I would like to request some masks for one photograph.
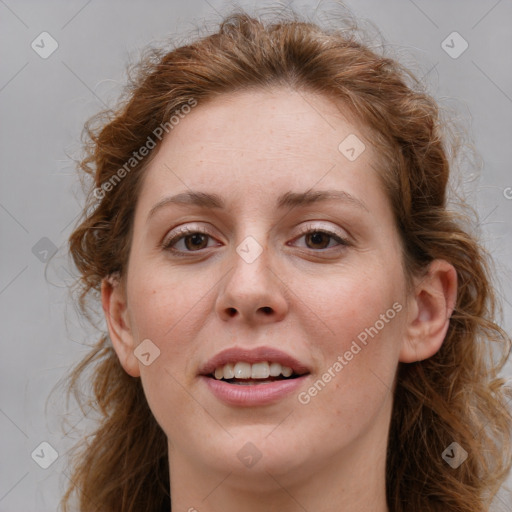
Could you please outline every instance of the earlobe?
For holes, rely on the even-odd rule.
[[[414,295],[409,302],[409,315],[399,360],[406,363],[420,361],[431,357],[440,349],[447,333],[451,316],[455,307],[457,292],[457,274],[454,266],[444,260],[435,260],[429,265],[428,272],[416,283]]]
[[[103,279],[101,285],[101,291],[102,305],[105,315],[111,341],[121,364],[127,373],[133,377],[140,377],[140,370],[138,361],[134,354],[135,342],[128,318],[126,298],[124,287],[119,278],[112,276],[108,276]]]

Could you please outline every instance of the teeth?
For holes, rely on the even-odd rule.
[[[234,378],[235,375],[234,370],[234,365],[230,364],[226,364],[223,368],[223,377],[226,379],[230,379]]]
[[[290,377],[292,375],[293,371],[290,367],[283,367],[281,372],[284,377]]]
[[[237,362],[234,367],[234,377],[236,378],[243,379],[247,379],[251,377],[251,364],[243,362]]]
[[[238,362],[234,364],[229,363],[223,366],[220,366],[215,369],[214,375],[216,380],[226,379],[226,380],[235,378],[240,379],[266,379],[269,377],[277,377],[282,374],[285,377],[289,377],[293,374],[293,370],[289,367],[282,366],[280,363],[272,362],[260,362],[252,364],[245,362]]]
[[[275,377],[279,376],[281,373],[282,368],[281,364],[277,363],[272,363],[271,362],[269,372],[270,370],[270,376]]]
[[[251,374],[251,378],[254,379],[265,379],[269,377],[270,373],[269,363],[267,362],[259,362],[261,363],[256,363],[252,364]]]

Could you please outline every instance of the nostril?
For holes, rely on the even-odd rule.
[[[232,317],[236,314],[236,309],[234,308],[228,308],[228,314],[231,318]]]
[[[265,307],[261,308],[263,310],[263,312],[268,314],[272,312],[272,309],[269,307]]]

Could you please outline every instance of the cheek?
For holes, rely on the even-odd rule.
[[[365,269],[350,267],[345,268],[338,276],[334,275],[328,279],[323,278],[313,282],[302,280],[294,290],[295,294],[300,297],[307,309],[314,313],[314,319],[315,329],[320,328],[325,336],[319,339],[329,340],[329,344],[332,348],[341,349],[349,342],[360,334],[363,340],[366,332],[377,324],[377,331],[389,331],[394,319],[398,316],[396,311],[400,306],[393,308],[394,303],[400,303],[404,300],[401,292],[399,274],[392,269],[388,272],[383,268],[371,269],[369,264]]]
[[[366,433],[388,421],[392,405],[392,388],[398,362],[398,356],[405,312],[399,290],[391,275],[384,272],[373,272],[366,274],[354,271],[337,280],[330,280],[327,292],[310,296],[311,302],[306,302],[322,319],[307,327],[310,346],[319,362],[318,370],[308,384],[296,398],[296,417],[309,424],[308,430],[316,432],[322,443],[311,447],[311,457],[327,457],[331,452],[354,442]],[[319,331],[328,333],[319,337]]]
[[[314,322],[303,325],[319,365],[318,384],[308,395],[323,395],[326,399],[356,412],[361,403],[369,404],[373,401],[372,394],[380,389],[385,395],[387,387],[391,387],[396,369],[403,332],[405,310],[401,293],[399,272],[393,280],[393,268],[387,273],[383,267],[378,271],[369,269],[362,272],[347,272],[338,278],[329,280],[329,285],[307,295],[305,289],[302,291],[306,308],[316,313]],[[323,400],[319,399],[318,407]]]
[[[167,269],[152,268],[151,272],[141,274],[133,278],[129,292],[131,316],[141,336],[152,338],[156,342],[173,345],[169,342],[190,325],[194,325],[194,317],[201,308],[207,292],[210,287],[205,283],[202,284],[189,275],[185,276],[178,272]]]
[[[180,416],[193,418],[198,414],[196,402],[189,395],[186,369],[193,349],[191,341],[195,338],[202,325],[201,319],[205,305],[205,291],[191,285],[188,279],[179,279],[167,275],[165,271],[156,271],[148,275],[142,275],[133,279],[131,288],[130,315],[136,335],[136,343],[148,338],[158,347],[159,355],[149,366],[140,364],[141,378],[146,398],[154,416],[165,432],[179,432],[183,421]],[[179,409],[180,415],[172,414]]]
[[[186,408],[190,398],[183,393],[183,386],[189,385],[190,373],[189,365],[197,348],[193,341],[198,338],[204,321],[204,316],[210,297],[206,292],[211,286],[200,287],[198,282],[190,283],[190,277],[177,277],[177,271],[171,277],[168,270],[156,271],[133,277],[129,290],[130,317],[136,345],[147,338],[157,347],[158,357],[148,366],[139,363],[142,381],[150,406],[157,416],[163,405]]]

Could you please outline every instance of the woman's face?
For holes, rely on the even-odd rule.
[[[151,410],[168,437],[171,465],[192,469],[232,472],[233,477],[269,473],[282,479],[301,477],[337,461],[384,456],[392,404],[392,389],[403,342],[407,308],[404,277],[399,240],[389,201],[377,176],[378,155],[358,127],[347,120],[329,99],[314,94],[278,88],[272,91],[250,91],[227,95],[195,108],[174,127],[148,168],[136,210],[126,286],[126,343],[143,344],[133,355],[120,358],[130,375],[140,376]],[[228,378],[232,369],[245,385],[201,375],[210,361],[220,354],[215,362],[218,375]],[[278,372],[287,365],[303,376],[293,379],[263,379],[272,370]],[[213,194],[220,204],[192,201],[191,194]],[[232,348],[241,350],[225,356],[220,353]],[[162,201],[180,194],[182,201]],[[248,372],[262,380],[247,380]]]

